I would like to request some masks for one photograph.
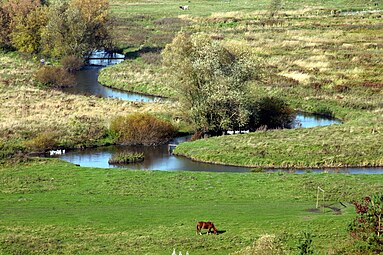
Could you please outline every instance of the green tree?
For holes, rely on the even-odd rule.
[[[198,131],[208,133],[218,134],[227,130],[232,129],[237,130],[246,125],[249,113],[246,107],[245,101],[247,91],[246,82],[253,77],[255,66],[253,62],[248,59],[236,55],[221,43],[213,40],[204,34],[198,34],[191,36],[183,33],[176,36],[171,44],[167,45],[163,53],[163,63],[173,75],[175,80],[172,86],[177,92],[183,108],[188,114]]]
[[[255,101],[251,101],[248,106],[250,114],[249,118],[248,127],[249,131],[254,131],[258,128],[263,126],[270,129],[281,128],[289,128],[292,126],[295,116],[293,111],[285,101],[279,98],[275,97],[263,97]]]

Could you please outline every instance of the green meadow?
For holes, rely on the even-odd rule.
[[[233,173],[134,171],[126,169],[83,168],[54,159],[36,159],[22,155],[0,163],[0,254],[171,254],[174,248],[184,254],[229,254],[239,252],[267,235],[274,235],[285,254],[298,254],[303,233],[312,233],[314,254],[364,254],[346,230],[356,214],[351,202],[383,190],[383,175],[315,174],[309,172],[301,175],[288,173]],[[131,91],[174,98],[175,94],[167,85],[170,79],[161,65],[161,51],[179,31],[204,33],[233,47],[246,48],[259,62],[262,79],[248,83],[254,94],[280,96],[297,110],[328,115],[341,119],[345,124],[307,129],[262,131],[246,135],[216,137],[178,145],[176,152],[196,160],[253,167],[257,170],[270,167],[302,168],[306,167],[383,166],[383,126],[382,12],[363,12],[383,8],[383,1],[347,0],[284,0],[273,24],[264,24],[272,1],[222,0],[181,1],[127,0],[110,0],[110,8],[114,21],[113,33],[117,49],[125,53],[128,59],[124,63],[102,69],[99,79],[105,85]],[[170,118],[181,116],[177,101],[142,103],[80,95],[70,95],[58,90],[44,88],[35,82],[34,73],[39,64],[38,59],[18,53],[0,52],[0,159],[26,151],[31,145],[44,146],[53,137],[59,145],[70,148],[109,144],[107,131],[111,120],[117,116],[134,112],[146,112]],[[196,221],[213,221],[219,231],[218,235],[196,235]],[[323,198],[316,209],[318,186],[325,191]],[[181,11],[179,5],[189,5],[190,11]]]
[[[352,241],[347,232],[347,225],[355,215],[353,207],[349,202],[382,189],[383,176],[326,174],[250,173],[235,174],[229,173],[137,171],[122,169],[100,169],[79,167],[53,159],[36,159],[15,166],[5,165],[0,169],[0,254],[171,254],[174,248],[178,251],[191,254],[227,254],[238,251],[251,244],[263,235],[274,234],[283,240],[284,250],[290,254],[297,254],[297,246],[303,232],[310,232],[313,236],[313,246],[316,254],[352,254]],[[196,235],[195,223],[202,220],[214,222],[219,231],[220,235]],[[325,190],[324,202],[321,197],[318,210],[316,207],[316,194],[318,185]]]

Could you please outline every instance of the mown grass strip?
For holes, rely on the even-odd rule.
[[[194,254],[226,254],[244,248],[265,233],[285,236],[289,249],[293,249],[301,231],[309,231],[315,234],[314,245],[318,253],[346,245],[350,245],[346,227],[353,215],[353,208],[349,202],[382,189],[382,175],[284,174],[247,173],[243,174],[140,171],[133,171],[122,169],[104,169],[82,168],[56,160],[37,160],[16,166],[3,166],[0,170],[0,225],[2,230],[0,234],[0,250],[2,254],[28,253],[41,254],[71,254],[79,252],[83,254],[170,254],[174,248]],[[195,222],[202,220],[212,220],[218,229],[226,232],[217,236],[195,236]],[[308,212],[316,205],[316,192],[318,185],[326,191],[325,204],[341,209],[340,216],[327,208],[324,213]],[[347,209],[338,203],[347,204]]]

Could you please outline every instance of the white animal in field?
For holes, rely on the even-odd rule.
[[[186,11],[184,10],[189,10],[189,6],[185,5],[186,6],[180,6],[180,9]]]

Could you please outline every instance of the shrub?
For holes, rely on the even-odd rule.
[[[68,73],[67,71],[60,67],[52,66],[44,66],[37,70],[37,71],[35,75],[36,79],[41,83],[46,86],[53,87],[67,87],[72,86],[75,84],[75,80],[74,76]]]
[[[293,111],[286,102],[281,99],[274,97],[264,97],[254,103],[250,103],[249,110],[250,114],[248,127],[250,131],[255,131],[260,127],[265,126],[270,129],[279,128],[290,128],[292,125],[295,117]]]
[[[144,159],[144,155],[143,153],[129,152],[122,152],[120,153],[114,154],[108,161],[109,164],[125,164],[129,163],[142,162]]]
[[[24,151],[25,147],[18,141],[7,139],[8,140],[2,139],[0,137],[0,160],[4,159],[8,159],[16,155],[17,154],[21,153]]]
[[[360,202],[354,202],[355,207],[357,216],[349,225],[349,230],[352,237],[361,241],[360,249],[365,251],[374,252],[378,255],[383,251],[383,194],[378,194],[371,197],[366,197]]]
[[[68,72],[74,72],[80,70],[84,63],[82,59],[74,55],[70,55],[62,58],[61,63],[62,67]]]
[[[148,145],[155,145],[162,144],[170,140],[174,136],[175,130],[174,126],[170,122],[163,120],[159,119],[152,115],[147,113],[136,113],[126,116],[121,116],[114,119],[111,124],[111,131],[118,134],[118,142],[124,144],[139,145],[137,144]]]
[[[39,133],[37,136],[32,139],[25,142],[26,147],[30,150],[34,152],[44,152],[50,149],[53,149],[57,144],[58,134],[54,132],[50,131],[46,131],[46,132]]]

